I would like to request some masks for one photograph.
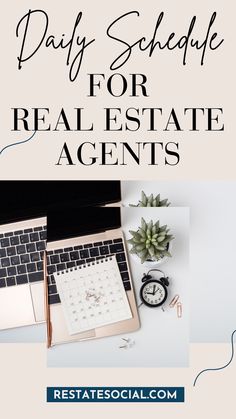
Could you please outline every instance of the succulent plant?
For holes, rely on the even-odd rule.
[[[141,196],[141,201],[140,199],[137,205],[134,205],[130,204],[131,207],[166,207],[170,206],[170,202],[169,204],[168,199],[161,200],[160,195],[159,193],[156,197],[152,194],[149,196],[146,195],[144,191],[142,191]]]
[[[161,259],[165,256],[172,257],[168,250],[170,241],[174,239],[174,238],[169,232],[167,225],[161,226],[158,220],[155,224],[152,220],[148,223],[142,218],[141,221],[141,227],[139,227],[137,231],[129,231],[132,236],[133,237],[127,241],[132,245],[130,252],[137,255],[141,260],[141,264],[148,260],[153,260],[157,261]]]

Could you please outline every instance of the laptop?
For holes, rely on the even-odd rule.
[[[95,204],[102,205],[116,203],[121,200],[119,181],[0,181],[1,198],[0,219],[0,330],[8,329],[23,326],[38,324],[45,321],[43,273],[43,256],[46,245],[47,232],[46,225],[46,215],[49,210],[69,208],[73,205],[91,205]]]
[[[124,238],[121,227],[121,216],[119,207],[85,207],[83,208],[73,208],[57,212],[53,211],[49,212],[47,218],[47,229],[48,233],[47,248],[47,271],[48,293],[48,340],[48,347],[61,343],[65,343],[97,338],[131,332],[137,330],[140,326],[134,291],[129,267]],[[83,266],[115,255],[124,288],[132,314],[132,318],[96,328],[91,330],[71,335],[69,335],[60,298],[57,288],[55,278],[56,273],[60,271],[66,271],[77,266]]]

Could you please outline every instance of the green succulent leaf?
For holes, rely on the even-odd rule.
[[[130,230],[130,233],[133,237],[127,241],[132,246],[130,252],[138,255],[142,262],[142,263],[149,258],[157,260],[166,256],[170,256],[168,249],[168,245],[170,241],[174,238],[171,234],[167,234],[168,228],[167,230],[167,225],[161,226],[158,220],[155,224],[152,220],[147,223],[142,217],[141,222],[141,227],[136,231]]]
[[[146,238],[146,231],[142,228],[140,227],[138,231],[138,232],[142,238]]]
[[[160,251],[164,251],[165,249],[165,247],[157,245],[156,248],[156,249]]]
[[[163,225],[165,226],[161,226],[159,229],[159,232],[165,232],[167,228],[167,225]]]
[[[130,230],[129,233],[130,231],[130,233],[133,237],[134,238],[138,240],[142,239],[141,238],[141,234],[140,236],[139,232]]]
[[[133,240],[135,244],[139,244],[140,243],[140,239],[134,238],[133,239]]]
[[[135,248],[138,252],[144,250],[146,247],[145,243],[141,243],[143,244],[139,244],[135,246]]]
[[[141,194],[141,199],[139,200],[137,205],[130,204],[131,207],[139,206],[140,207],[167,207],[171,204],[168,201],[168,199],[161,200],[160,195],[159,193],[155,198],[153,194],[153,193],[148,196],[146,195],[144,191],[142,191]]]
[[[147,234],[150,234],[151,233],[150,222],[148,222],[147,225],[147,229],[146,230]]]
[[[167,245],[170,241],[170,240],[165,238],[161,243],[162,246]]]
[[[170,241],[174,239],[174,236],[172,235],[166,235],[166,239],[168,239]]]
[[[147,203],[148,200],[146,195],[144,192],[145,191],[142,191],[141,196],[141,201],[144,207],[145,206],[147,205]]]
[[[161,201],[160,202],[160,207],[170,206],[168,204],[167,206],[168,200],[169,199],[165,199]]]
[[[147,256],[143,256],[140,258],[141,260],[142,265],[147,259]]]
[[[147,257],[148,256],[148,252],[146,248],[145,249],[141,251],[138,253],[140,258],[143,257]]]
[[[157,241],[160,243],[161,242],[165,239],[165,236],[163,235],[159,235],[161,236],[157,237]]]
[[[160,194],[158,194],[155,199],[157,204],[156,206],[158,207],[160,202]]]
[[[172,257],[171,253],[169,251],[165,250],[162,252],[163,256],[165,256]]]
[[[156,251],[154,256],[155,258],[155,260],[159,260],[161,257],[162,253],[161,253],[157,251]]]
[[[155,254],[155,249],[153,245],[151,245],[149,249],[149,253],[152,258]]]
[[[157,229],[155,223],[152,228],[152,235],[153,235],[157,234]]]
[[[147,226],[146,221],[142,218],[141,221],[141,227],[145,232],[147,228]]]
[[[153,194],[151,194],[148,198],[148,205],[149,203],[151,207],[152,206],[153,198]]]
[[[157,232],[158,232],[160,223],[159,222],[158,220],[156,223],[155,222]]]

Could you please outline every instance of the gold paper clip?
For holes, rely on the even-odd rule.
[[[179,302],[177,304],[177,317],[180,318],[182,317],[182,304],[183,303]]]
[[[169,307],[173,308],[179,299],[179,295],[175,295],[171,301],[170,300]]]

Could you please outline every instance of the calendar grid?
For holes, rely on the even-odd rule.
[[[56,273],[55,277],[69,334],[71,335],[128,319],[132,318],[132,314],[129,305],[115,256],[113,256],[81,266]]]

